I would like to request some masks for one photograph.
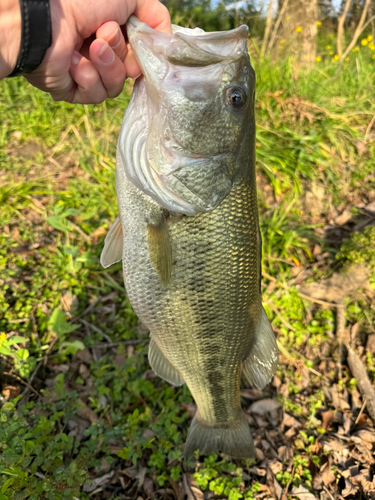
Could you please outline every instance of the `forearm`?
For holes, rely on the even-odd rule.
[[[21,35],[21,16],[19,0],[0,0],[0,79],[3,79],[11,73],[16,64],[20,47]]]

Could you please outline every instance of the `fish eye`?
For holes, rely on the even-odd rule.
[[[226,97],[229,104],[232,108],[239,109],[243,107],[246,102],[246,95],[243,89],[239,87],[232,87],[227,89],[226,93]]]

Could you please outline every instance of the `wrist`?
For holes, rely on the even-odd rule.
[[[1,0],[0,3],[0,79],[1,79],[9,75],[13,70],[16,64],[20,48],[21,38],[21,14],[19,0]]]

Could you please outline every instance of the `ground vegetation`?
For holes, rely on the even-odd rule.
[[[117,214],[114,174],[116,144],[123,113],[132,91],[129,81],[120,97],[92,107],[57,103],[19,78],[0,83],[0,298],[0,500],[151,499],[177,500],[242,499],[375,499],[375,424],[364,386],[373,388],[375,379],[375,224],[375,101],[375,49],[370,26],[342,63],[337,59],[335,33],[318,26],[317,54],[314,68],[304,69],[294,55],[276,60],[268,53],[260,57],[261,37],[249,41],[249,49],[257,75],[257,181],[263,245],[263,299],[280,347],[280,365],[272,383],[261,392],[244,384],[240,398],[253,433],[257,452],[257,461],[236,461],[224,456],[197,457],[197,464],[181,462],[188,426],[197,409],[186,386],[175,389],[155,376],[147,363],[148,332],[138,323],[125,294],[120,264],[103,271],[98,262],[104,238]]]

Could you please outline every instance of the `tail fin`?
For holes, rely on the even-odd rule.
[[[210,426],[200,421],[198,413],[194,416],[188,435],[184,451],[184,456],[185,460],[189,459],[197,449],[200,454],[218,453],[221,452],[235,458],[255,458],[256,454],[249,426],[241,410],[239,421],[234,424],[230,424],[226,427],[220,427]]]

